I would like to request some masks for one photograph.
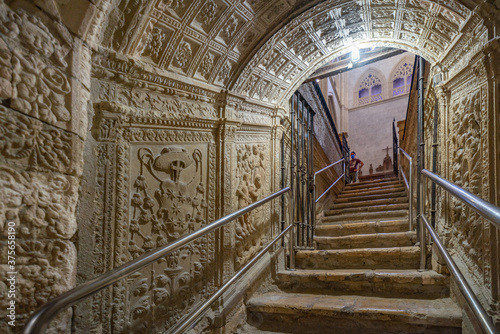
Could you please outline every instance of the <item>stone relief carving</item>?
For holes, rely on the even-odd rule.
[[[184,145],[170,145],[162,148],[157,155],[148,147],[137,148],[137,158],[139,162],[137,177],[131,179],[133,183],[130,193],[130,221],[128,229],[128,252],[132,258],[167,244],[207,224],[207,215],[206,166],[204,170],[202,159],[206,161],[207,154],[206,147],[204,156],[199,148],[188,148]],[[131,277],[128,284],[130,310],[129,315],[130,329],[136,332],[146,332],[156,325],[149,324],[152,315],[159,320],[159,330],[171,327],[208,292],[205,288],[207,268],[213,255],[209,253],[209,237],[203,237],[160,260],[149,268]]]
[[[177,66],[184,70],[186,70],[192,57],[192,48],[191,46],[188,42],[184,41],[179,45],[179,47],[174,57],[175,63]]]
[[[480,91],[476,91],[451,102],[451,111],[452,116],[450,132],[453,133],[451,147],[451,181],[478,196],[483,196],[482,185],[483,181],[482,168],[483,161],[488,155],[486,147],[482,143],[485,139],[485,130],[481,122],[483,102]],[[454,242],[459,243],[463,249],[463,254],[468,261],[474,262],[476,267],[482,271],[487,264],[484,258],[484,250],[483,219],[465,205],[456,199],[452,199],[451,207],[453,212],[450,220],[454,222],[452,232],[454,236]]]
[[[268,177],[265,167],[269,163],[268,152],[269,148],[267,144],[237,144],[237,158],[236,176],[237,182],[236,195],[238,206],[238,210],[264,197],[268,192]],[[266,213],[269,209],[268,205],[257,209],[250,213],[246,214],[238,219],[235,230],[236,246],[236,250],[235,267],[238,268],[247,261],[258,249],[265,240],[263,228],[269,217]]]
[[[154,27],[152,33],[147,36],[146,43],[145,41],[146,46],[142,54],[145,56],[149,56],[156,64],[160,59],[162,46],[166,39],[166,34],[161,29]]]
[[[7,37],[4,41],[0,42],[0,75],[2,84],[0,90],[0,95],[5,98],[11,98],[10,107],[51,124],[69,130],[74,130],[71,110],[73,99],[80,98],[80,86],[75,90],[76,82],[70,78],[71,71],[70,64],[73,55],[70,51],[74,41],[63,28],[58,26],[49,28],[38,18],[19,10],[15,12],[5,9],[4,15],[0,15],[0,32]],[[53,35],[53,30],[56,30],[57,37]]]
[[[18,274],[16,280],[17,284],[16,307],[18,314],[19,325],[26,320],[26,314],[31,314],[39,307],[51,299],[74,286],[76,271],[74,264],[76,260],[76,251],[74,245],[69,240],[76,231],[76,223],[74,215],[76,205],[79,182],[75,177],[51,173],[47,174],[37,172],[19,171],[7,166],[0,166],[0,234],[4,240],[0,245],[6,255],[7,226],[5,219],[14,221],[16,225],[16,270]],[[0,291],[6,292],[6,265],[0,272]],[[0,316],[6,317],[8,299],[4,297],[0,303],[1,307]],[[54,325],[59,333],[67,329],[67,323],[55,321]],[[5,321],[0,328],[5,333],[10,332]],[[68,312],[63,315],[67,318]]]
[[[80,164],[76,164],[77,159],[73,159],[74,151],[81,152],[82,148],[81,143],[74,134],[63,131],[32,118],[23,115],[8,109],[0,105],[0,155],[9,160],[28,166],[33,169],[58,171],[74,175],[79,173],[81,168]]]

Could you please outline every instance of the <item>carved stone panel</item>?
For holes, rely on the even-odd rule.
[[[201,228],[215,219],[215,189],[208,186],[215,184],[215,145],[212,131],[193,130],[185,127],[188,123],[150,126],[147,118],[124,122],[116,122],[121,109],[115,105],[101,104],[99,108],[107,108],[113,111],[100,111],[96,132],[101,140],[111,141],[115,144],[99,143],[97,151],[103,153],[103,159],[116,159],[116,165],[111,169],[101,163],[101,171],[96,176],[102,179],[114,179],[115,190],[112,198],[108,198],[101,209],[105,212],[115,212],[109,231],[99,229],[100,233],[113,233],[113,235],[100,235],[96,243],[104,252],[109,249],[114,256],[105,267],[115,267],[174,241],[185,235]],[[112,332],[128,332],[141,333],[162,332],[175,325],[214,290],[216,267],[214,261],[215,234],[211,233],[192,242],[171,253],[114,285],[111,294],[98,297],[94,303],[95,312],[102,308],[98,305],[113,305]],[[114,122],[114,136],[107,136],[109,121]],[[190,125],[194,127],[206,126],[202,120],[193,120]]]
[[[251,141],[248,135],[241,135],[238,139],[236,147],[236,171],[235,175],[237,208],[240,209],[265,197],[271,193],[271,179],[270,168],[266,167],[271,165],[270,141],[270,137],[260,135],[261,141],[255,140],[255,136]],[[235,245],[236,251],[235,264],[235,268],[238,268],[250,259],[270,237],[271,225],[271,208],[270,204],[266,204],[239,218],[236,223],[235,234]]]

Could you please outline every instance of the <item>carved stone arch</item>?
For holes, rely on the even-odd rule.
[[[379,84],[381,85],[381,93],[380,100],[386,99],[387,95],[386,93],[388,89],[386,76],[379,70],[370,66],[362,75],[360,75],[357,81],[351,94],[353,94],[352,97],[353,106],[357,106],[367,104],[373,102],[370,98],[369,102],[363,103],[359,97],[359,93],[361,89],[368,89],[368,98],[376,94],[372,94],[371,88]]]

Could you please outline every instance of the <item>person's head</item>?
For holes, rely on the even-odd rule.
[[[351,158],[354,159],[356,155],[356,153],[355,152],[351,152]]]

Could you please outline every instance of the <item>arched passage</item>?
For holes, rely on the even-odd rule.
[[[441,85],[435,88],[441,114],[442,174],[460,180],[462,170],[477,175],[472,183],[482,197],[499,205],[500,169],[498,158],[499,127],[498,108],[499,49],[498,42],[498,5],[490,1],[311,1],[211,0],[21,1],[0,1],[0,46],[1,150],[1,216],[17,222],[20,250],[20,307],[27,313],[77,283],[94,277],[186,231],[234,211],[247,200],[244,189],[250,173],[254,199],[279,188],[279,145],[276,141],[287,127],[288,100],[304,79],[323,63],[356,47],[379,45],[405,49],[421,55],[434,65],[432,74],[440,75]],[[204,242],[198,253],[183,254],[184,268],[179,276],[163,267],[115,287],[95,303],[96,314],[85,318],[108,324],[108,330],[126,331],[129,319],[143,327],[145,314],[164,302],[174,286],[181,295],[169,325],[255,253],[259,239],[238,238],[232,229]],[[493,244],[498,238],[483,221],[478,221],[469,239],[466,230],[459,230],[454,241],[458,248],[464,239],[472,246],[460,254],[477,272],[476,283],[489,299],[498,300],[498,268],[492,260],[499,251]],[[139,196],[145,196],[142,176],[147,178],[150,200],[157,189],[152,216],[160,214],[164,219],[187,219],[187,225],[166,230],[143,217],[139,225]],[[188,189],[174,215],[167,216],[159,207],[169,202],[166,193],[173,190]],[[274,206],[260,212],[252,228],[268,238],[267,219],[277,212]],[[185,168],[180,174],[159,162],[155,171],[147,161],[167,161],[162,155],[176,156]],[[215,246],[222,247],[228,257],[214,256]],[[474,114],[464,126],[459,119],[463,113]],[[139,153],[144,146],[152,150],[147,159]],[[202,277],[207,290],[193,283]],[[110,306],[115,304],[117,315],[112,319]],[[185,299],[186,285],[194,294]],[[471,162],[481,163],[481,176],[477,169]],[[175,266],[175,258],[165,265]]]

